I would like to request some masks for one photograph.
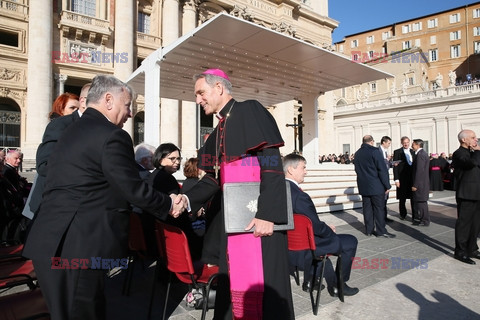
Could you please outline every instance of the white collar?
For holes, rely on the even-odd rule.
[[[294,180],[286,177],[285,179],[294,183],[300,188],[299,184]]]

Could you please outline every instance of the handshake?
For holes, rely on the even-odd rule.
[[[169,214],[175,218],[177,218],[184,210],[188,209],[189,205],[189,203],[188,198],[184,195],[180,194],[176,195],[171,193],[170,197],[172,200],[172,207],[169,213]]]

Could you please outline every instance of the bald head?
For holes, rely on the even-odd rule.
[[[475,132],[472,130],[466,129],[461,131],[458,135],[458,139],[461,146],[465,148],[469,148],[469,149],[477,147],[477,138]]]

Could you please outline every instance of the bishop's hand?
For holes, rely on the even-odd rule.
[[[249,224],[245,229],[245,231],[252,230],[250,229],[254,228],[254,232],[253,233],[255,237],[271,236],[273,233],[274,223],[269,221],[255,218],[253,218]]]

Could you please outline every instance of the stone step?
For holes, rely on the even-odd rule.
[[[316,207],[318,213],[323,213],[358,208],[362,208],[362,199],[358,192],[356,177],[353,165],[331,164],[321,164],[312,169],[308,168],[308,174],[305,178],[305,181],[301,185],[302,190],[309,194]],[[393,173],[390,169],[390,182],[392,186],[389,196],[388,203],[397,202],[396,197],[396,190],[393,178]]]

